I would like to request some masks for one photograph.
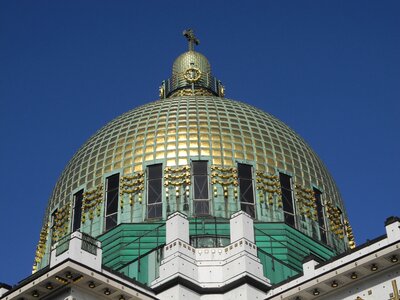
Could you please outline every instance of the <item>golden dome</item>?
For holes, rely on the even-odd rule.
[[[64,170],[55,187],[48,206],[48,214],[53,210],[70,202],[73,194],[76,190],[83,187],[88,191],[103,184],[105,176],[114,172],[120,172],[122,176],[129,176],[144,171],[147,165],[162,163],[164,167],[176,167],[190,165],[191,160],[208,160],[212,166],[234,167],[239,161],[253,165],[256,172],[275,174],[280,170],[292,175],[296,185],[308,187],[315,186],[324,192],[327,199],[344,211],[339,193],[331,176],[321,161],[304,140],[286,125],[271,115],[245,103],[213,96],[184,96],[163,99],[141,106],[126,113],[112,121],[90,138],[74,156]],[[145,217],[139,214],[137,221],[143,221]]]

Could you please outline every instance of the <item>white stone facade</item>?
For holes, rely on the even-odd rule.
[[[185,216],[179,213],[174,213],[167,219],[167,243],[164,249],[164,256],[160,268],[160,276],[152,283],[151,287],[157,290],[164,285],[168,285],[171,280],[184,281],[197,287],[207,293],[205,300],[213,294],[210,290],[229,288],[226,297],[217,293],[213,296],[222,299],[231,299],[232,292],[229,285],[235,286],[232,290],[238,289],[234,294],[238,293],[242,295],[252,294],[256,298],[263,298],[266,294],[245,284],[234,284],[247,277],[267,289],[270,285],[269,280],[264,277],[262,265],[257,257],[257,248],[254,242],[254,233],[253,220],[245,212],[237,212],[230,220],[231,244],[225,247],[215,248],[194,248],[189,243],[189,223]],[[186,289],[178,284],[168,290],[164,290],[159,294],[160,299],[185,299],[182,291]],[[193,294],[194,299],[204,299],[200,295],[196,298]]]
[[[268,279],[264,277],[262,266],[257,256],[252,219],[242,211],[233,215],[230,221],[231,242],[229,246],[218,248],[193,248],[189,242],[189,226],[187,218],[182,213],[174,213],[167,219],[165,254],[160,267],[159,277],[148,287],[143,286],[137,282],[105,268],[101,265],[102,255],[100,243],[96,242],[96,251],[84,247],[85,238],[78,232],[73,233],[69,242],[69,247],[57,254],[57,245],[52,249],[50,267],[21,282],[18,286],[11,288],[6,285],[0,286],[0,300],[23,299],[90,300],[94,299],[143,300],[157,299],[162,300],[177,300],[181,299],[202,300],[236,300],[240,299],[291,300],[319,299],[324,300],[371,300],[400,299],[400,218],[389,218],[386,227],[386,235],[358,248],[351,252],[326,262],[319,262],[316,258],[310,257],[303,262],[303,273],[282,284],[271,287]]]
[[[310,260],[303,264],[303,275],[283,284],[273,288],[268,294],[267,299],[276,300],[292,300],[317,299],[332,300],[336,299],[351,300],[362,300],[399,299],[400,273],[400,222],[398,218],[394,218],[386,227],[386,237],[379,239],[375,242],[365,245],[348,254],[335,259],[327,263],[319,263],[314,260]]]

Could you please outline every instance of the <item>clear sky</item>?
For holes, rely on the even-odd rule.
[[[226,85],[227,97],[247,102],[274,115],[286,123],[304,138],[320,156],[334,177],[342,193],[358,244],[384,234],[384,221],[390,215],[400,215],[400,158],[400,1],[367,1],[363,0],[313,1],[138,1],[67,0],[63,1],[0,0],[0,114],[1,158],[0,185],[1,190],[0,231],[0,282],[15,284],[30,274],[45,208],[52,189],[67,162],[87,139],[110,120],[134,107],[157,99],[160,82],[169,77],[173,60],[186,49],[187,45],[181,34],[183,29],[193,28],[202,43],[197,49],[209,58],[214,74]]]

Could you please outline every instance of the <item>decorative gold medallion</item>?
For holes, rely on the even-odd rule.
[[[200,69],[194,67],[190,67],[192,68],[187,69],[184,74],[184,78],[189,82],[191,83],[195,82],[199,80],[201,76],[201,72]]]
[[[165,90],[163,86],[160,86],[159,89],[159,96],[160,98],[164,98],[165,94]]]
[[[219,85],[219,95],[220,97],[224,97],[225,95],[225,87],[223,85]]]

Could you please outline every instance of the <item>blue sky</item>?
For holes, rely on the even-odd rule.
[[[334,177],[342,193],[358,244],[384,233],[384,221],[390,215],[400,215],[400,198],[398,192],[400,164],[399,154],[400,142],[400,1],[394,1],[228,1],[137,1],[67,0],[63,1],[1,0],[0,6],[0,131],[2,142],[0,149],[1,168],[0,177],[1,198],[0,225],[2,263],[0,269],[0,282],[14,284],[30,274],[45,208],[54,184],[68,161],[82,144],[104,124],[127,110],[156,99],[161,81],[170,76],[172,61],[188,47],[181,34],[183,28],[194,28],[201,42],[197,49],[209,58],[215,75],[225,83],[228,98],[244,101],[271,113],[286,123],[303,137],[321,157]]]

